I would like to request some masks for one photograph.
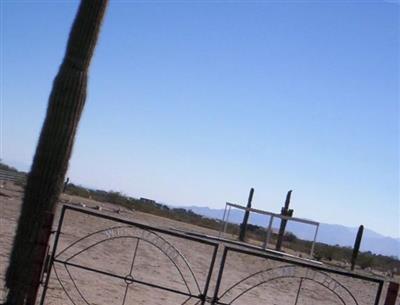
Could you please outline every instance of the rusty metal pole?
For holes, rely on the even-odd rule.
[[[358,256],[362,238],[363,234],[364,227],[365,226],[361,225],[358,230],[353,250],[351,261],[351,270],[353,271],[355,267],[356,261]]]
[[[399,283],[394,282],[390,282],[389,284],[387,293],[384,305],[395,305],[396,301],[399,291]]]
[[[28,290],[26,304],[35,304],[42,275],[45,270],[44,266],[49,249],[48,242],[50,238],[54,214],[46,211],[44,218],[45,218],[44,223],[39,234],[38,238],[37,245],[34,251],[33,256],[35,258],[34,263],[34,269],[33,274],[36,275],[32,281],[32,285],[30,286],[30,290]]]
[[[282,244],[286,226],[287,222],[287,220],[285,219],[281,219],[280,230],[279,228],[278,238],[276,246],[276,250],[279,251],[281,251]],[[281,215],[283,216],[292,217],[293,213],[293,210],[289,208],[291,197],[292,190],[289,190],[287,194],[284,206],[281,210]]]
[[[252,208],[251,207],[254,192],[254,188],[251,188],[249,194],[247,205],[243,220],[241,226],[240,224],[240,229],[239,240],[243,242],[244,240],[245,242],[245,237],[246,233],[248,220],[250,211],[248,209]]]

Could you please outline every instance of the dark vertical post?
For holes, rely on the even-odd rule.
[[[387,293],[384,305],[395,305],[396,301],[399,291],[399,283],[394,282],[390,282],[389,284]]]
[[[279,251],[281,250],[283,239],[287,222],[287,220],[285,219],[281,219],[280,227],[278,235],[278,238],[276,246],[276,250]],[[289,190],[287,194],[284,206],[281,210],[281,215],[283,216],[292,217],[293,213],[293,210],[289,208],[291,197],[292,190]]]
[[[58,199],[63,187],[64,180],[72,150],[77,127],[85,104],[89,65],[92,57],[107,4],[109,0],[82,0],[80,5],[70,33],[64,58],[52,86],[46,115],[25,189],[23,201],[15,238],[5,279],[5,285],[8,290],[6,305],[34,305],[43,266],[45,251],[51,231],[50,219],[53,217]]]
[[[301,278],[300,281],[299,286],[296,297],[295,304],[293,305],[297,305],[298,303],[298,299],[299,301],[300,294],[302,287],[303,282],[303,278]]]
[[[242,224],[240,225],[240,229],[239,240],[241,241],[245,241],[245,238],[247,226],[249,215],[249,210],[246,210],[244,216]],[[250,210],[253,197],[254,192],[254,188],[251,188],[250,191],[246,208]]]
[[[359,251],[364,229],[363,225],[361,225],[358,230],[353,250],[351,261],[351,270],[353,271],[355,267],[355,266]]]
[[[34,261],[33,272],[34,275],[40,275],[33,278],[33,283],[30,288],[26,302],[26,304],[35,304],[39,285],[40,285],[40,281],[44,271],[43,265],[45,262],[47,254],[49,249],[48,242],[49,238],[50,238],[54,214],[47,212],[44,217],[44,224],[41,229],[38,236],[37,246],[35,248],[35,253],[33,253],[33,257],[37,258],[37,261]]]

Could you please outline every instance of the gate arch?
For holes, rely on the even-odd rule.
[[[137,251],[142,242],[150,245],[161,254],[168,258],[171,264],[180,275],[180,279],[186,288],[185,292],[189,295],[200,295],[201,291],[200,286],[192,269],[186,259],[180,251],[164,238],[155,232],[130,226],[122,225],[124,226],[116,226],[96,231],[81,238],[68,246],[55,256],[55,261],[63,261],[65,270],[78,295],[86,304],[90,304],[81,288],[77,284],[67,266],[77,267],[89,271],[99,272],[105,274],[105,271],[75,264],[74,260],[89,250],[104,244],[123,239],[131,239],[136,242],[134,253],[132,260],[130,272],[126,274],[109,274],[125,281],[126,285],[124,300],[129,286],[134,283],[145,284],[143,281],[137,280],[134,274],[133,269]],[[64,282],[59,275],[60,272],[54,264],[53,269],[58,281],[68,297],[73,304],[77,303],[71,293],[69,293]],[[151,285],[162,289],[162,285],[155,283],[151,283]]]
[[[243,296],[259,286],[266,284],[275,280],[286,279],[294,279],[299,280],[299,288],[297,293],[296,304],[298,299],[301,294],[301,286],[304,281],[311,281],[333,293],[343,305],[359,305],[359,304],[351,292],[344,286],[326,273],[311,269],[293,265],[284,265],[277,267],[269,268],[254,273],[244,278],[227,288],[218,298],[218,302],[225,304],[233,304]]]
[[[379,278],[329,267],[314,261],[300,259],[277,252],[261,251],[253,248],[249,249],[242,247],[225,245],[216,282],[212,303],[214,305],[237,305],[241,302],[252,303],[255,299],[259,303],[289,305],[309,304],[314,304],[361,305],[379,305],[384,281]],[[239,272],[235,274],[223,275],[230,269],[232,264],[237,264],[241,263],[235,267]],[[263,290],[255,289],[263,285]]]
[[[55,235],[52,253],[48,258],[48,266],[44,272],[45,277],[40,305],[45,304],[47,291],[49,287],[51,272],[53,272],[54,281],[61,286],[62,296],[56,290],[52,293],[52,297],[68,299],[73,304],[111,303],[127,304],[133,299],[147,302],[152,302],[158,299],[171,301],[175,304],[189,305],[200,304],[205,304],[213,268],[216,259],[218,244],[214,242],[180,233],[175,231],[154,227],[115,217],[97,212],[68,205],[64,205],[61,212],[58,228]],[[191,252],[187,252],[192,246],[198,249],[208,251],[204,261],[208,267],[207,273],[199,272],[199,266],[204,266],[195,260]],[[95,223],[87,222],[87,218],[77,220],[78,227],[70,226],[64,229],[65,215],[70,211],[76,214],[68,222],[74,220],[75,216],[84,217],[94,217]],[[85,233],[82,237],[80,226],[81,221],[86,222]],[[92,223],[98,228],[93,230]],[[192,267],[190,262],[195,263]]]

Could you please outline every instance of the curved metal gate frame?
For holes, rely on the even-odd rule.
[[[68,268],[73,267],[83,270],[100,274],[124,281],[126,285],[125,292],[123,298],[123,304],[125,304],[128,289],[131,284],[135,283],[185,296],[188,297],[180,304],[185,305],[190,299],[197,299],[196,304],[205,304],[212,273],[215,262],[218,249],[218,243],[191,236],[177,232],[145,225],[78,207],[67,205],[63,205],[57,230],[55,234],[53,249],[48,264],[46,277],[44,282],[42,295],[40,305],[44,304],[52,269],[65,294],[74,305],[75,303],[64,286],[57,272],[56,265],[63,265],[67,273],[77,292],[86,304],[90,304],[84,296],[72,276]],[[126,238],[136,240],[135,246],[133,252],[129,273],[125,275],[121,275],[81,265],[71,262],[72,259],[94,247],[109,241]],[[154,283],[138,280],[133,275],[133,268],[136,256],[140,243],[146,243],[150,245],[167,257],[176,270],[188,291],[182,291]],[[120,225],[110,227],[93,232],[82,237],[72,243],[57,253],[59,240],[63,225],[65,213],[70,210],[119,223]],[[184,255],[159,233],[207,245],[212,248],[212,252],[211,261],[207,273],[206,281],[202,290],[189,263],[186,259]],[[62,256],[75,246],[84,241],[86,241],[99,234],[106,235],[107,237],[98,241],[93,242],[79,251],[64,258]],[[128,234],[130,229],[140,229],[143,233],[139,235],[132,235]],[[182,271],[182,267],[187,270],[186,277]],[[115,236],[116,230],[123,233]],[[177,259],[182,263],[180,267],[176,262]],[[191,289],[190,282],[195,288]],[[166,248],[160,245],[166,245]]]
[[[325,289],[333,293],[338,298],[342,305],[363,305],[356,298],[349,289],[328,274],[335,274],[378,284],[378,288],[375,296],[374,305],[378,305],[380,300],[384,281],[375,277],[365,276],[353,273],[325,267],[309,263],[292,260],[274,255],[225,246],[221,261],[212,304],[217,305],[225,305],[232,304],[246,294],[257,287],[274,280],[291,278],[299,280],[299,284],[294,305],[298,304],[299,297],[301,294],[302,286],[305,281],[312,281]],[[220,289],[227,258],[229,252],[234,253],[239,253],[263,258],[287,264],[280,266],[261,270],[251,274],[241,279],[226,289],[221,294]],[[246,283],[247,281],[261,274],[263,274],[262,279],[254,284]],[[243,290],[236,289],[243,284]],[[350,303],[345,301],[345,297],[351,300]],[[228,297],[229,293],[234,295]]]
[[[362,305],[348,288],[329,274],[334,274],[374,283],[378,285],[374,305],[378,305],[381,296],[384,280],[373,277],[360,275],[352,272],[348,272],[285,257],[270,253],[229,246],[190,234],[148,226],[87,209],[68,205],[63,205],[51,254],[48,260],[46,277],[44,283],[40,305],[44,304],[52,269],[66,295],[72,303],[76,304],[69,294],[58,274],[56,265],[63,266],[78,294],[85,303],[89,304],[81,292],[79,287],[67,268],[72,267],[87,271],[93,272],[123,281],[126,286],[123,298],[124,305],[129,287],[133,283],[181,295],[187,298],[180,304],[184,305],[191,300],[197,300],[195,305],[203,305],[207,302],[216,305],[225,305],[232,304],[257,287],[275,280],[291,278],[298,281],[296,301],[293,305],[297,305],[305,282],[312,281],[320,287],[329,291],[335,295],[342,305]],[[97,246],[107,242],[125,238],[133,239],[133,248],[129,274],[117,274],[99,269],[81,265],[74,263],[73,258]],[[134,264],[138,248],[143,243],[150,245],[167,257],[176,270],[187,291],[183,291],[155,283],[138,280],[134,275]],[[101,229],[86,235],[76,240],[57,253],[59,241],[64,221],[65,213],[69,210],[116,222],[118,225]],[[282,265],[257,271],[239,280],[221,292],[221,284],[226,266],[226,261],[229,253],[238,253],[262,258],[283,263]],[[212,249],[204,286],[200,287],[199,283],[187,259],[163,235],[170,236],[207,245]],[[223,249],[213,297],[208,297],[208,291],[219,247]],[[85,241],[84,246],[78,247],[79,251],[68,254],[68,251]],[[130,232],[131,228],[143,233],[139,235]],[[90,239],[100,234],[103,238],[95,239],[92,243]],[[257,275],[262,279],[257,282]]]

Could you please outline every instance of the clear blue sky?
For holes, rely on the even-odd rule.
[[[279,212],[288,189],[294,189],[292,200],[295,215],[325,222],[356,226],[360,224],[389,236],[399,237],[399,3],[381,1],[369,2],[332,1],[288,2],[157,2],[111,1],[91,69],[87,103],[78,133],[68,175],[76,183],[108,190],[117,190],[136,197],[146,197],[174,205],[199,205],[223,209],[225,201],[245,203],[250,186],[255,188],[254,207]],[[21,169],[29,169],[45,112],[52,82],[62,58],[69,30],[78,5],[77,1],[1,1],[2,105],[1,159]]]

